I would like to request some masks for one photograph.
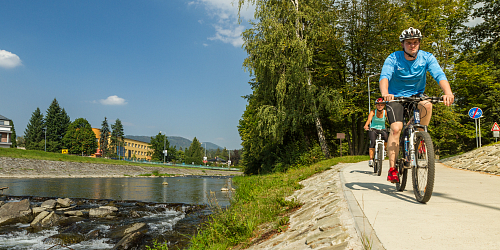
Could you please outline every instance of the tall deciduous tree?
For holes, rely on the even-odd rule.
[[[483,22],[479,22],[476,26],[472,27],[468,34],[468,41],[472,42],[472,47],[477,49],[477,54],[474,56],[477,62],[483,63],[489,61],[493,62],[493,65],[497,65],[497,69],[500,62],[500,56],[498,52],[500,48],[500,1],[496,0],[471,0],[472,4],[479,7],[474,9],[472,17],[477,18],[481,18]]]
[[[170,144],[166,135],[162,135],[160,131],[155,137],[151,137],[150,143],[151,147],[151,149],[153,149],[152,157],[152,161],[156,161],[163,162],[164,160],[164,155],[163,150],[167,150],[167,154],[168,158],[166,156],[165,159],[167,161],[175,157],[175,153],[176,149],[170,148]]]
[[[114,153],[118,156],[123,157],[124,155],[124,131],[123,126],[120,119],[116,119],[115,123],[111,125],[112,132],[111,133],[111,145],[110,145]]]
[[[43,129],[44,123],[44,119],[43,115],[37,106],[37,109],[33,112],[29,122],[25,131],[25,137],[26,149],[31,150],[44,150],[44,127]]]
[[[318,74],[316,65],[325,61],[317,62],[316,54],[327,49],[330,44],[320,43],[325,37],[325,31],[336,30],[336,12],[332,11],[333,7],[331,1],[251,1],[239,0],[240,9],[246,2],[256,5],[255,17],[256,21],[252,23],[253,28],[246,30],[243,34],[245,48],[249,56],[244,60],[244,65],[254,78],[251,83],[254,94],[247,97],[250,103],[247,107],[248,115],[244,115],[240,125],[240,134],[244,137],[249,137],[243,145],[247,166],[253,165],[258,168],[264,167],[262,172],[271,171],[275,168],[285,170],[287,165],[292,164],[298,159],[299,155],[319,145],[323,153],[323,157],[328,157],[330,153],[327,146],[322,123],[327,116],[327,112],[337,111],[340,101],[338,95],[327,86],[321,84],[314,75]],[[251,126],[257,126],[256,130],[252,130]],[[251,172],[260,172],[259,168]],[[323,30],[319,27],[330,27]],[[251,139],[257,136],[258,140]]]
[[[100,138],[100,142],[99,140],[100,146],[100,148],[102,153],[102,157],[106,157],[108,154],[108,147],[110,135],[110,128],[108,124],[107,117],[105,117],[105,118],[101,125]]]
[[[67,147],[70,154],[77,154],[90,155],[95,153],[98,147],[95,133],[93,131],[91,126],[85,118],[79,118],[70,124],[68,129],[64,138],[64,143]]]
[[[45,120],[45,124],[47,135],[47,151],[54,152],[59,152],[63,147],[63,139],[66,132],[70,123],[70,119],[65,110],[61,108],[55,97],[51,104],[47,110]]]

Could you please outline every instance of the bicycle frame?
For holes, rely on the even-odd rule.
[[[378,133],[375,146],[375,155],[374,159],[378,159],[379,155],[378,157],[378,147],[380,146],[382,147],[382,151],[385,151],[384,142],[386,142],[382,139],[382,135]],[[383,159],[383,156],[382,157]]]
[[[435,161],[434,148],[431,137],[427,131],[427,126],[420,123],[420,110],[417,108],[421,101],[428,101],[433,104],[440,102],[440,97],[401,97],[390,102],[398,102],[403,103],[403,124],[402,133],[400,136],[400,152],[396,159],[396,163],[395,167],[398,168],[398,174],[399,180],[396,184],[396,190],[400,191],[404,191],[407,181],[407,175],[408,169],[412,169],[412,175],[413,191],[418,202],[425,203],[431,198],[433,190],[435,177]]]

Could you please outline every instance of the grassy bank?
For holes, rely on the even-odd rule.
[[[85,157],[80,156],[57,153],[48,152],[36,150],[26,150],[10,148],[0,148],[0,157],[7,157],[29,159],[38,160],[61,161],[68,162],[91,163],[98,164],[121,165],[141,166],[158,167],[185,168],[189,167],[171,166],[142,163],[124,161],[101,158]]]
[[[237,187],[235,198],[228,209],[222,209],[215,206],[216,211],[202,227],[199,234],[192,239],[190,249],[214,249],[244,248],[250,244],[252,240],[263,238],[286,229],[289,218],[287,214],[302,205],[294,200],[288,201],[284,198],[289,196],[296,190],[301,188],[299,182],[313,175],[324,171],[332,166],[341,162],[350,163],[368,160],[368,156],[346,156],[348,157],[335,158],[319,162],[310,166],[290,170],[285,173],[276,173],[267,175],[255,176],[242,176],[233,178],[234,183]]]

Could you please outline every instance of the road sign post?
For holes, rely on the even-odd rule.
[[[340,157],[342,157],[342,139],[346,138],[345,137],[345,133],[337,133],[337,139],[340,139]]]
[[[481,147],[481,135],[480,118],[481,118],[483,113],[481,109],[477,107],[473,107],[475,108],[471,108],[468,113],[469,117],[475,120],[476,130],[476,145],[477,147]],[[478,130],[478,126],[479,128],[479,133]]]
[[[500,126],[495,122],[491,130],[492,132],[493,130],[493,135],[495,138],[497,143],[498,138],[500,134]]]

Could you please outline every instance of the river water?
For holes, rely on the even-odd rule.
[[[174,203],[183,203],[187,205],[208,205],[214,194],[219,205],[223,207],[230,204],[230,192],[221,192],[221,188],[231,185],[231,177],[226,177],[188,176],[190,177],[125,178],[54,178],[0,179],[0,187],[9,187],[4,190],[4,195],[13,197],[18,196],[51,197],[97,200],[101,199],[125,202],[132,201],[148,202],[148,206],[153,210],[158,210],[163,204]],[[47,249],[52,246],[41,242],[45,239],[58,233],[56,229],[45,230],[35,233],[29,231],[29,224],[17,224],[15,230],[3,229],[0,233],[0,249]],[[140,221],[147,223],[150,229],[158,234],[170,234],[175,228],[190,227],[196,227],[185,213],[166,208],[163,212],[149,214]],[[99,239],[72,245],[70,249],[109,249],[114,248],[112,244],[107,243],[107,239]],[[94,227],[101,227],[103,232],[107,232],[106,225],[96,225]],[[162,185],[165,181],[169,185]],[[178,225],[185,222],[187,225]]]
[[[215,191],[219,205],[224,206],[230,205],[227,193],[220,192],[221,188],[227,185],[231,182],[231,178],[227,177],[217,177],[192,176],[188,177],[148,178],[49,178],[9,179],[0,179],[0,187],[10,187],[4,190],[4,194],[16,196],[30,196],[49,197],[99,199],[126,200],[134,200],[146,202],[175,203],[183,203],[200,205],[208,203],[208,195],[210,191]],[[165,181],[169,185],[162,185]]]

